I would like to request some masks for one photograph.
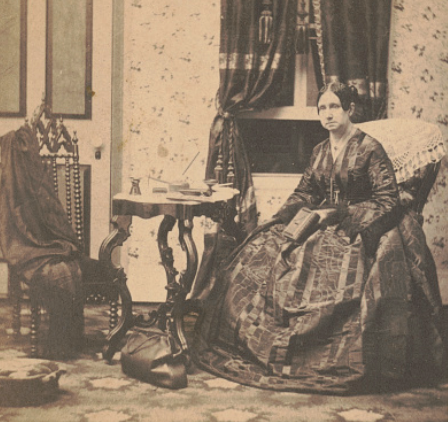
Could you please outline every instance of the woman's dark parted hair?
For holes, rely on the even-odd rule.
[[[338,82],[330,82],[332,83],[325,84],[319,91],[317,99],[317,108],[322,95],[327,92],[333,92],[340,100],[343,110],[347,111],[350,107],[351,102],[357,104],[358,98],[358,92],[355,86],[349,86],[345,84]]]

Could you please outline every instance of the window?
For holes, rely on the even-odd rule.
[[[327,137],[327,132],[318,121],[279,120],[271,119],[241,119],[239,122],[239,128],[246,145],[252,173],[303,173],[304,170],[308,163],[314,146]]]

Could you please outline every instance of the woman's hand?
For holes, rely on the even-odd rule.
[[[340,224],[348,215],[348,207],[345,205],[340,205],[335,208],[330,208],[315,210],[314,212],[318,213],[321,217],[319,224],[321,229],[324,230],[329,226]]]

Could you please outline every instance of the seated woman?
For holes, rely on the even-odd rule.
[[[296,189],[270,222],[254,232],[232,255],[226,263],[198,321],[194,350],[195,360],[200,367],[235,382],[274,390],[305,391],[339,394],[361,391],[382,391],[397,382],[421,381],[421,376],[431,377],[441,369],[442,344],[437,327],[437,317],[441,304],[437,281],[428,279],[435,273],[424,235],[415,213],[404,210],[400,204],[395,175],[390,161],[381,144],[355,127],[350,120],[357,98],[356,88],[332,82],[321,90],[318,97],[318,111],[321,123],[329,132],[329,138],[314,148],[310,163]],[[290,221],[305,207],[321,215],[318,228],[297,239],[287,235]]]

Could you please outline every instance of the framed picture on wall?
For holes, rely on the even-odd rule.
[[[92,99],[93,94],[92,84],[92,0],[47,0],[46,74],[46,100],[53,114],[70,118],[91,119]]]
[[[26,25],[27,19],[27,0],[3,0],[1,5],[0,22],[0,93],[0,117],[18,117],[25,116],[26,112],[26,45],[27,29]]]

